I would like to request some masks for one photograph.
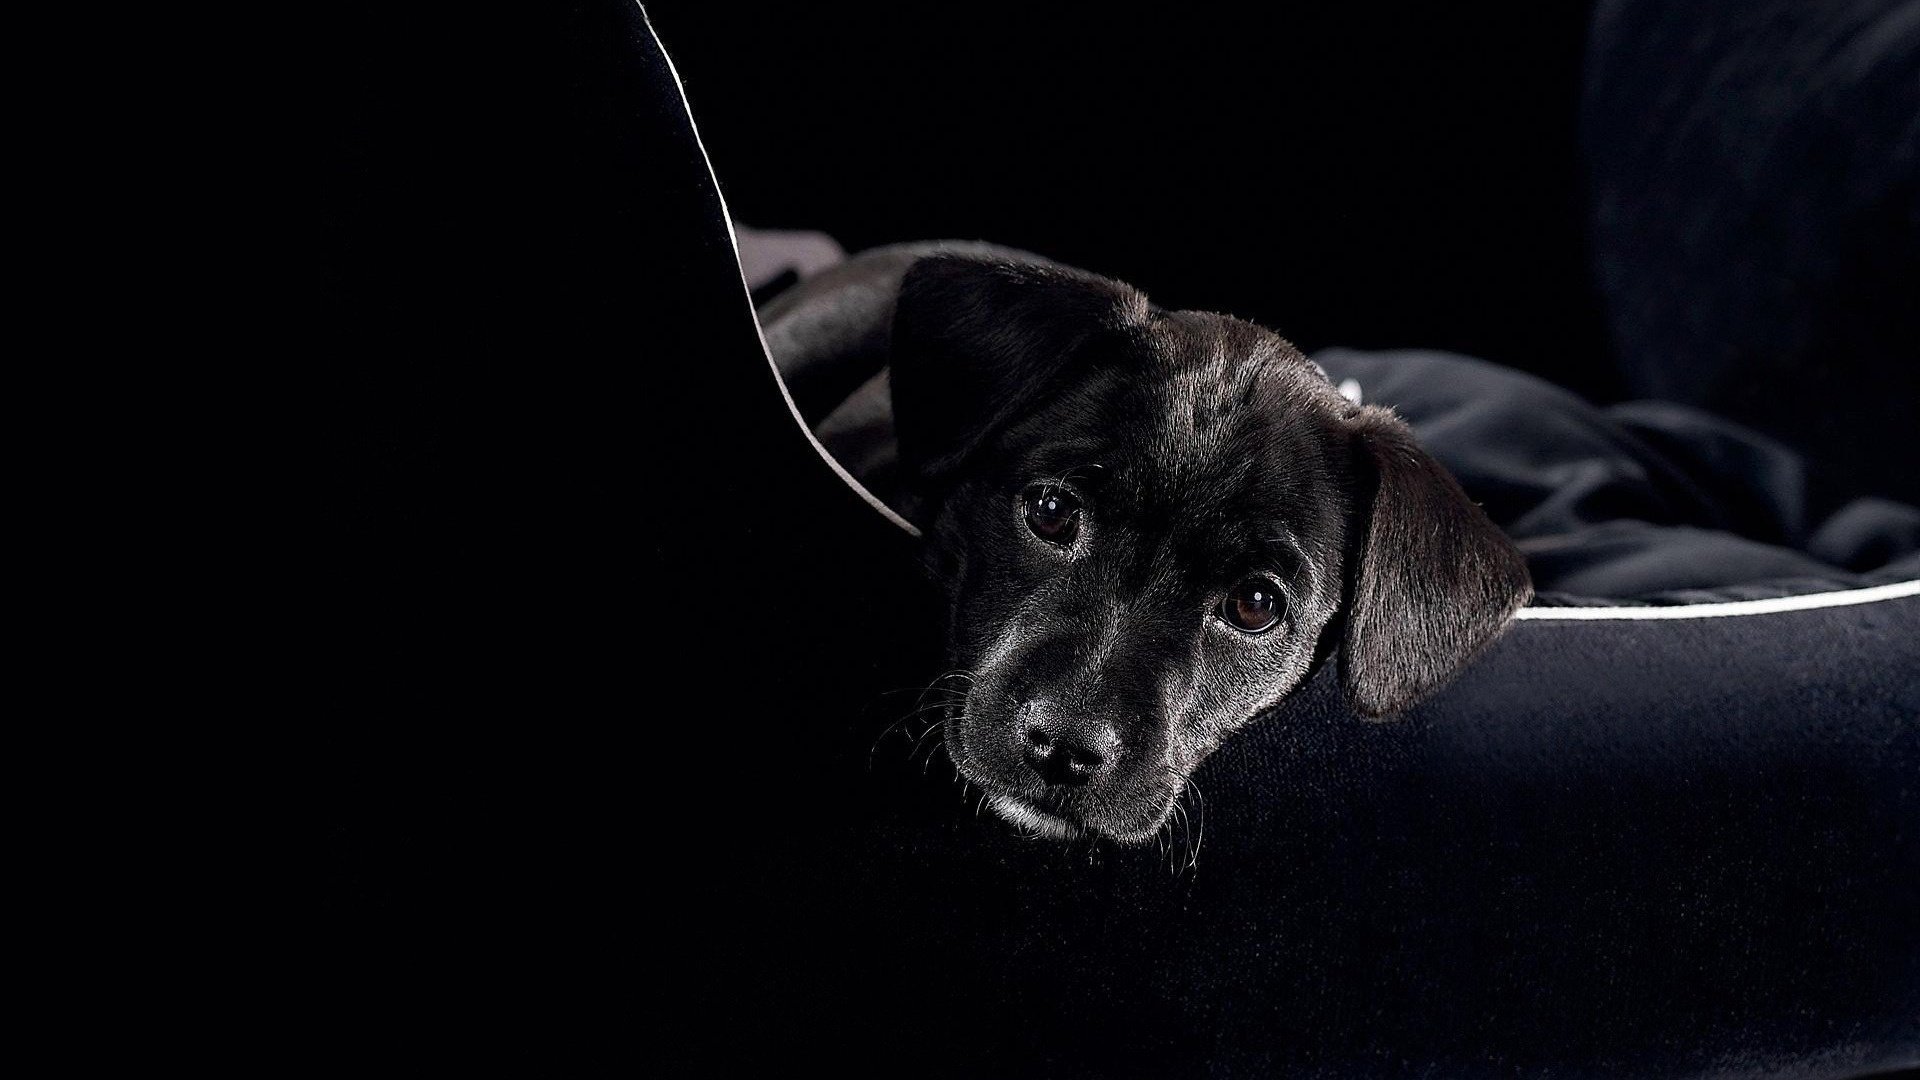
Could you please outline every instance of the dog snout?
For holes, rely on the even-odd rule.
[[[1111,724],[1095,719],[1070,717],[1046,700],[1029,700],[1020,707],[1022,755],[1027,765],[1048,785],[1083,786],[1099,778],[1106,771],[1118,747],[1120,736]]]

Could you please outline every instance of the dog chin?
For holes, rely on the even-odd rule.
[[[1074,838],[1087,831],[1085,827],[1067,819],[1041,810],[1016,796],[1004,794],[990,794],[988,801],[989,806],[996,814],[1035,838],[1061,840]]]
[[[987,804],[995,813],[1030,837],[1037,839],[1068,840],[1086,836],[1100,837],[1127,847],[1147,844],[1158,831],[1158,826],[1127,831],[1117,830],[1105,825],[1075,820],[1041,809],[1020,796],[1002,793],[990,793]]]

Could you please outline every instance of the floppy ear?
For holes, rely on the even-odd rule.
[[[903,466],[923,485],[937,486],[1015,412],[1045,399],[1063,381],[1088,338],[1142,323],[1149,309],[1145,296],[1124,284],[1055,265],[942,254],[919,260],[905,275],[895,310],[890,351],[891,383],[896,431]]]
[[[1523,556],[1440,464],[1415,444],[1411,429],[1388,410],[1367,406],[1350,420],[1361,474],[1372,471],[1375,482],[1370,502],[1363,502],[1359,518],[1362,539],[1349,572],[1349,599],[1342,644],[1342,683],[1350,703],[1362,714],[1373,718],[1401,710],[1438,690],[1504,629],[1512,613],[1531,598],[1532,590]]]

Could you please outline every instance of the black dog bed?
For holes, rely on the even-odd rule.
[[[1201,771],[1206,813],[1167,861],[1180,880],[1163,880],[1123,853],[1104,874],[1038,868],[1032,855],[979,868],[931,908],[908,904],[942,926],[906,930],[908,947],[943,952],[958,935],[986,939],[987,975],[970,950],[970,980],[1018,998],[981,1010],[999,1032],[979,1060],[995,1071],[1043,1059],[1051,1072],[1310,1067],[1345,1075],[1431,1066],[1448,1075],[1505,1065],[1677,1073],[1839,1073],[1900,1060],[1914,1050],[1916,880],[1912,841],[1919,693],[1912,664],[1920,621],[1920,512],[1887,500],[1861,499],[1811,521],[1804,464],[1784,445],[1695,409],[1649,401],[1599,409],[1529,375],[1446,353],[1324,351],[1314,358],[1349,395],[1393,406],[1527,553],[1540,596],[1496,650],[1437,700],[1388,725],[1364,725],[1348,715],[1324,676]],[[797,420],[860,452],[885,443],[884,383],[868,383],[841,409],[840,392],[869,375],[831,359],[783,370]],[[770,337],[813,312],[784,302],[778,287],[832,261],[825,237],[745,231],[739,241]],[[862,880],[922,875],[932,857],[972,866],[986,857],[891,832],[855,857]],[[874,507],[873,527],[912,529],[856,480],[864,466],[821,458]],[[1002,847],[970,827],[958,843]],[[965,1015],[985,1003],[958,999],[942,1006]]]
[[[1348,396],[1394,406],[1526,552],[1540,596],[1484,662],[1414,715],[1377,727],[1352,718],[1324,676],[1202,770],[1205,819],[1186,821],[1168,865],[1208,881],[1141,885],[1139,859],[1003,922],[1010,895],[1035,904],[1016,876],[973,878],[965,888],[997,916],[983,928],[972,913],[945,915],[1044,969],[1070,961],[1076,976],[997,967],[986,985],[1011,986],[1059,1015],[1036,1027],[1015,1009],[1000,1018],[1020,1054],[1047,1054],[1085,1038],[1090,1062],[1151,1061],[1156,1072],[1233,1062],[1375,1072],[1412,1047],[1450,1073],[1496,1062],[1687,1072],[1845,1071],[1912,1050],[1913,918],[1910,791],[1920,697],[1911,668],[1920,608],[1920,512],[1882,499],[1861,499],[1812,522],[1799,457],[1770,439],[1697,410],[1655,402],[1596,408],[1534,377],[1456,355],[1325,350],[1314,358]],[[888,423],[882,378],[834,400],[870,373],[833,354],[781,361],[797,420],[819,429],[845,462],[818,453],[893,528],[913,530],[855,477],[886,477]],[[740,248],[772,284],[789,246],[823,266],[824,237],[744,231]],[[789,323],[844,317],[817,296],[775,293],[760,309],[768,338],[784,341]],[[1327,1011],[1370,1025],[1326,1059]],[[903,856],[873,845],[858,860],[893,877]],[[1130,1001],[1123,1009],[1075,994],[1076,979]],[[928,840],[888,834],[918,861],[930,858]],[[1076,910],[1098,904],[1103,931],[1086,934]],[[1372,995],[1404,997],[1386,1018]],[[965,844],[997,846],[969,830]]]
[[[354,69],[377,138],[356,137],[339,218],[326,344],[400,346],[391,365],[332,376],[383,399],[332,465],[341,511],[328,521],[324,634],[323,748],[339,778],[325,803],[331,1029],[469,1047],[474,1058],[603,1066],[639,1015],[641,1044],[683,1072],[728,1072],[808,1061],[909,1073],[1071,1076],[1859,1075],[1920,1057],[1920,582],[1874,548],[1897,541],[1897,507],[1810,523],[1710,479],[1755,447],[1700,416],[1618,414],[1584,437],[1627,454],[1571,455],[1542,480],[1479,457],[1477,382],[1511,375],[1455,358],[1325,354],[1329,374],[1401,407],[1469,486],[1498,493],[1549,586],[1506,637],[1444,693],[1391,724],[1355,719],[1325,673],[1214,756],[1195,777],[1206,798],[1170,851],[1032,843],[973,815],[927,748],[884,733],[938,668],[936,621],[913,538],[812,441],[765,352],[725,211],[674,74],[637,6],[571,7],[541,31],[565,77],[525,80],[468,125],[452,122],[409,51]],[[1684,541],[1714,577],[1659,580],[1620,554]],[[1576,447],[1548,408],[1534,411],[1542,447]],[[1675,475],[1600,477],[1643,453]],[[423,148],[410,118],[431,116],[435,140]],[[447,224],[488,220],[484,244]]]

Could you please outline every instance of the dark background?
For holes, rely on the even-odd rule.
[[[1444,347],[1522,367],[1604,399],[1621,393],[1589,273],[1576,123],[1587,12],[1584,3],[1493,6],[1375,4],[1206,5],[1152,14],[1109,14],[1025,6],[902,6],[883,16],[814,4],[743,9],[720,3],[651,2],[646,8],[678,68],[734,217],[753,226],[822,229],[853,250],[887,242],[943,237],[993,240],[1132,281],[1163,305],[1224,311],[1272,326],[1308,350],[1327,345]]]

